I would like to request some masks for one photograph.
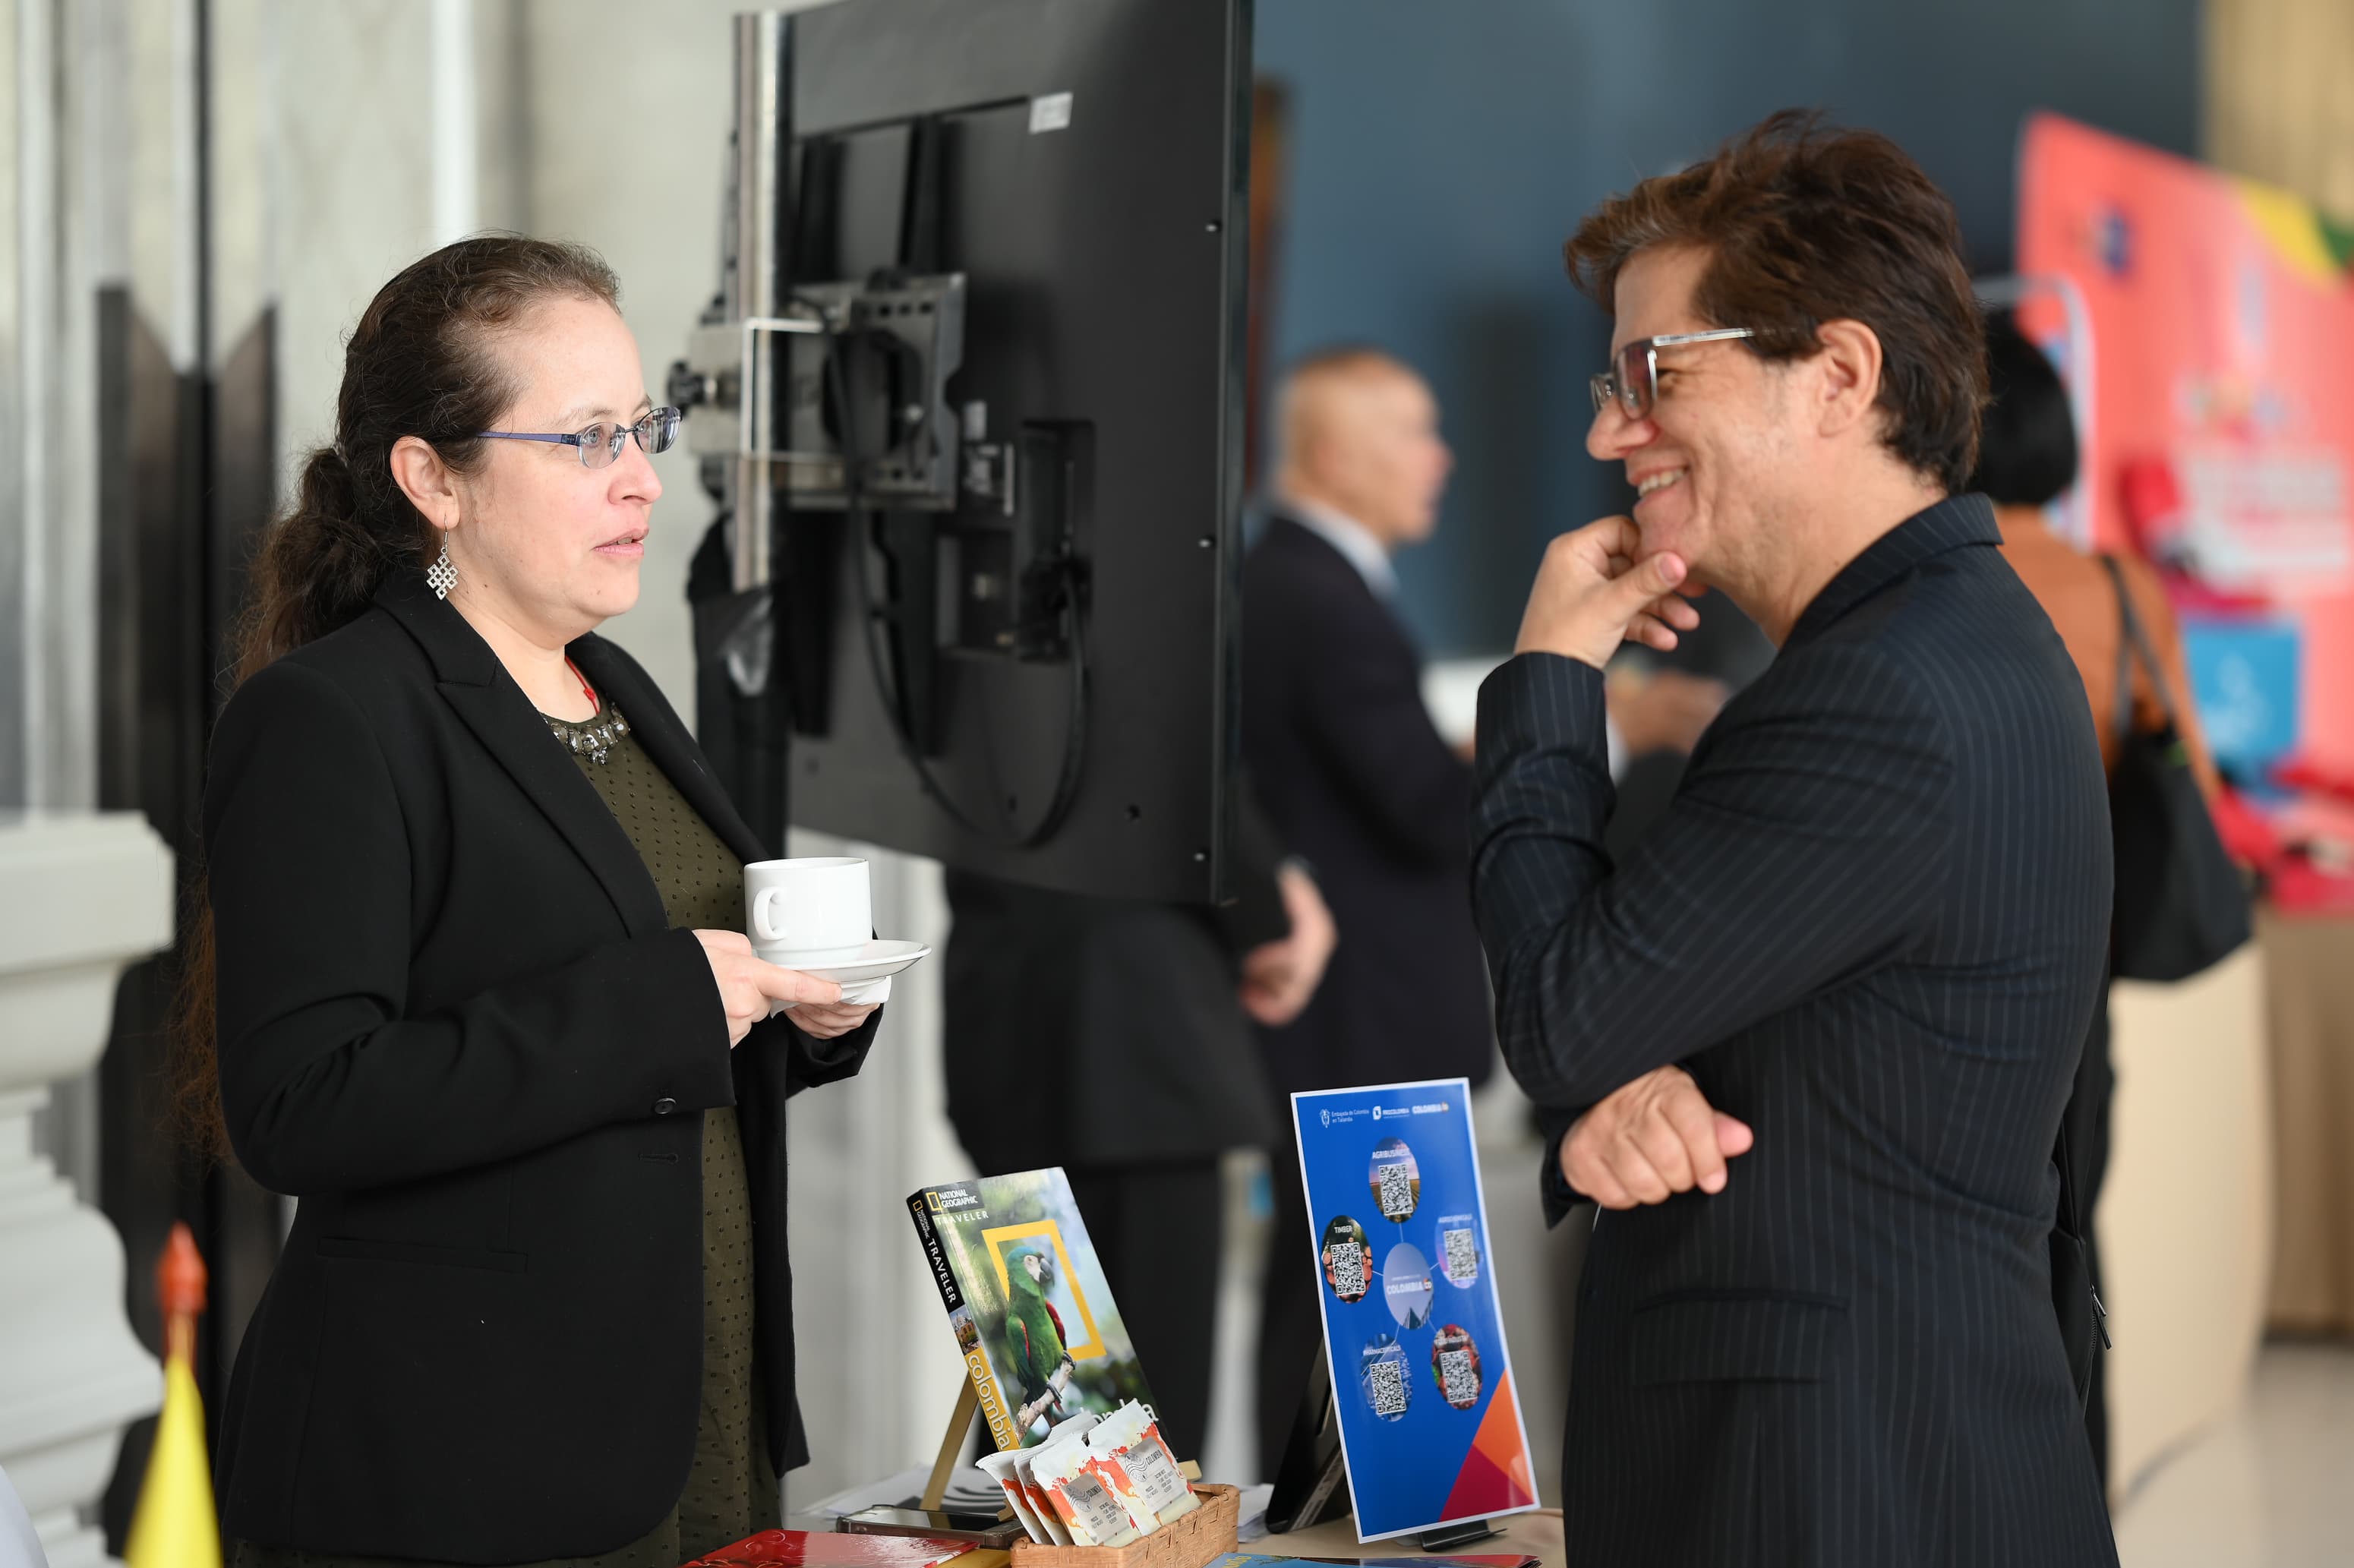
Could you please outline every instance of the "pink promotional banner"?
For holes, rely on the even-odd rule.
[[[2082,305],[2090,353],[2062,367],[2091,409],[2079,503],[2097,548],[2137,548],[2188,570],[2205,588],[2295,621],[2300,635],[2299,749],[2331,768],[2354,768],[2354,239],[2290,192],[2257,184],[2045,113],[2026,122],[2020,149],[2018,270],[2033,278],[2059,279]],[[2058,304],[2048,297],[2022,309],[2027,330],[2048,344],[2066,343]]]

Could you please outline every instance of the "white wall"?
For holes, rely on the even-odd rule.
[[[723,158],[732,111],[732,0],[670,0],[659,8],[617,0],[342,0],[331,5],[243,0],[259,14],[253,41],[274,40],[277,140],[255,154],[277,161],[274,253],[255,260],[254,276],[274,269],[281,286],[280,428],[281,493],[302,454],[330,438],[345,337],[376,289],[410,260],[463,232],[495,228],[585,242],[614,266],[653,394],[716,283]],[[713,513],[683,448],[655,461],[664,489],[647,547],[640,606],[605,629],[643,662],[682,713],[692,715],[693,661],[684,587],[688,562]],[[447,129],[453,117],[473,128],[477,154],[471,168],[451,165]],[[270,118],[259,106],[239,119],[258,125]],[[451,230],[451,213],[472,213]]]
[[[331,5],[260,0],[278,49],[273,259],[279,283],[278,428],[281,496],[287,493],[302,453],[332,440],[345,338],[376,290],[433,243],[431,42],[427,0],[338,0]]]
[[[132,156],[122,112],[130,61],[127,0],[58,5],[16,0],[0,10],[0,804],[78,811],[95,805],[98,792],[98,499],[97,290],[124,279]],[[73,1181],[85,1202],[94,1200],[99,1160],[94,1075],[58,1084],[48,1106],[33,1118],[37,1147]]]
[[[513,149],[528,171],[515,223],[538,235],[579,240],[599,249],[621,279],[624,314],[638,339],[651,391],[660,402],[663,379],[718,282],[720,211],[726,136],[732,122],[732,16],[744,5],[710,0],[671,0],[657,12],[622,0],[521,0],[516,9],[532,47],[517,51],[508,90],[520,89]],[[683,593],[688,564],[714,511],[696,481],[695,460],[681,447],[655,461],[664,487],[642,567],[641,605],[607,630],[646,665],[682,713],[692,713],[691,629]]]
[[[62,5],[34,0],[0,0],[0,804],[73,809],[95,804],[97,781],[95,285],[119,267],[118,221],[124,194],[111,111],[122,68],[120,0]]]

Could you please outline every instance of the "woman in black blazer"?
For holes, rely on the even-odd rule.
[[[390,1558],[479,1564],[578,1561],[663,1568],[776,1522],[778,1476],[807,1457],[796,1407],[785,1211],[787,1097],[857,1071],[877,1022],[829,983],[758,961],[739,932],[742,864],[763,854],[646,673],[592,628],[632,604],[656,478],[648,459],[675,434],[675,410],[652,410],[610,271],[580,248],[493,237],[448,246],[402,272],[373,302],[349,341],[334,446],[311,457],[296,504],[258,558],[238,690],[214,737],[204,817],[214,963],[195,977],[229,1145],[257,1181],[301,1200],[282,1257],[242,1342],[225,1405],[217,1468],[225,1534],[246,1568]]]

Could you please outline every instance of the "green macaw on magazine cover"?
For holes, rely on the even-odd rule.
[[[1024,1431],[1051,1405],[1060,1407],[1062,1392],[1074,1370],[1059,1314],[1044,1294],[1056,1281],[1052,1255],[1025,1245],[1010,1253],[1006,1258],[1009,1291],[1004,1336],[1009,1366],[1021,1387],[1022,1404],[1016,1418],[1016,1430]]]

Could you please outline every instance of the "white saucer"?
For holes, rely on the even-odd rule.
[[[894,975],[930,954],[930,947],[915,941],[878,939],[870,941],[848,956],[833,957],[822,964],[806,965],[796,962],[790,954],[760,954],[768,961],[845,986]]]
[[[849,1004],[879,1003],[888,999],[889,978],[931,953],[929,947],[914,941],[878,939],[866,943],[854,957],[836,959],[823,965],[805,967],[792,961],[789,955],[759,955],[768,960],[817,978],[832,980],[843,988],[842,1001]],[[781,1003],[771,1012],[779,1012],[796,1004]]]

